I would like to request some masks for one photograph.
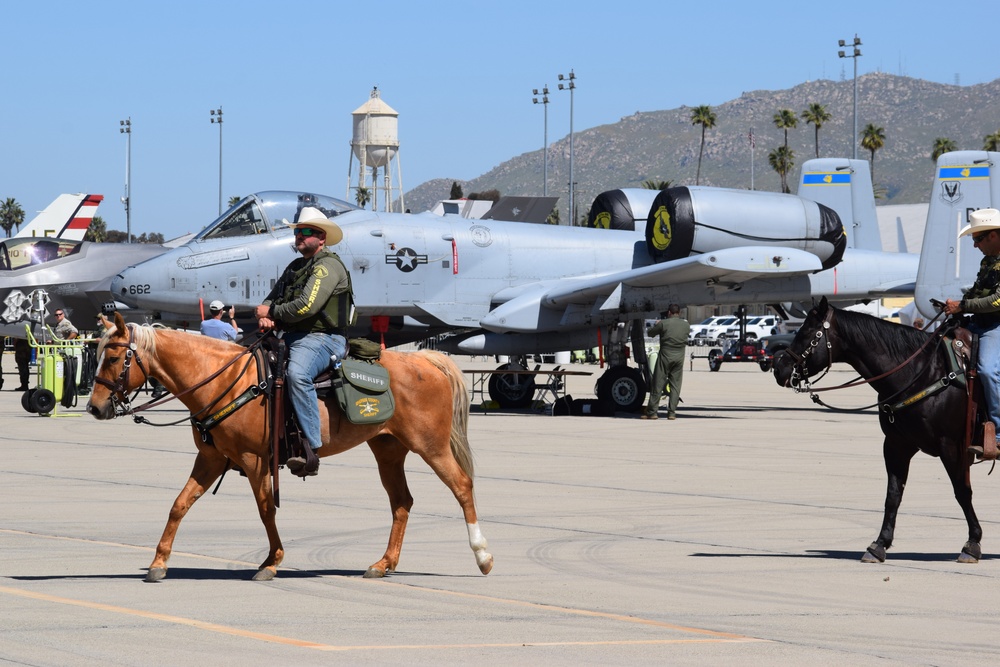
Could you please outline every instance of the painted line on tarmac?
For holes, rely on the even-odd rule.
[[[690,634],[701,635],[705,638],[569,642],[520,642],[508,644],[476,644],[369,646],[334,646],[253,632],[185,618],[66,598],[0,586],[0,592],[53,602],[128,614],[266,641],[325,650],[354,650],[388,648],[480,648],[530,645],[539,646],[637,645],[644,644],[763,642],[767,640],[730,633],[686,626],[634,616],[477,594],[382,580],[378,584],[409,589],[415,591],[531,608],[543,611],[643,625]],[[0,533],[12,534],[151,551],[153,548],[83,538],[45,535],[32,532],[7,529],[0,529]],[[175,551],[172,555],[256,567],[256,563]],[[334,578],[353,583],[357,582],[357,578],[340,575],[328,575]],[[286,568],[291,571],[303,571],[296,568]],[[366,582],[366,586],[376,582]]]
[[[742,643],[764,641],[752,638],[707,631],[699,631],[720,636],[710,639],[704,638],[692,639],[578,641],[457,644],[441,644],[365,645],[331,645],[257,632],[189,618],[63,597],[8,587],[0,586],[0,593],[46,602],[68,605],[191,627],[202,630],[272,643],[324,651],[369,651],[373,650],[430,649],[510,648],[528,646],[602,646],[659,645],[705,643]]]

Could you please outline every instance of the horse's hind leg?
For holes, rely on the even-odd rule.
[[[145,578],[145,582],[155,582],[165,578],[167,570],[167,562],[171,554],[173,542],[181,521],[197,499],[201,497],[205,491],[222,473],[227,462],[226,458],[210,447],[200,447],[188,481],[175,500],[169,514],[168,520],[156,549],[156,553]]]
[[[967,523],[969,536],[956,561],[963,563],[978,563],[982,555],[981,548],[982,529],[972,504],[972,488],[960,456],[951,457],[942,455],[942,460],[951,481],[956,499],[963,510]],[[959,443],[954,446],[956,450],[963,448],[964,443]]]
[[[396,569],[400,556],[402,544],[409,515],[413,500],[409,491],[405,475],[404,461],[408,451],[397,439],[384,435],[369,442],[376,459],[382,484],[388,495],[393,519],[387,549],[381,560],[371,565],[365,573],[364,578],[379,578]]]
[[[461,467],[447,445],[442,452],[432,455],[423,450],[417,450],[428,464],[453,493],[462,508],[467,527],[470,547],[474,553],[478,567],[483,574],[489,574],[493,566],[493,556],[488,550],[488,544],[479,527],[475,503],[472,478]]]
[[[861,560],[865,563],[885,562],[886,551],[893,544],[895,523],[908,476],[910,461],[914,453],[904,454],[899,447],[893,446],[887,437],[883,445],[883,453],[887,475],[887,489],[882,526],[878,538],[867,549]]]

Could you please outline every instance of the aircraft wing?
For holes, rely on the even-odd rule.
[[[517,287],[515,292],[501,292],[494,296],[495,301],[506,301],[483,317],[479,324],[485,329],[499,333],[536,331],[557,329],[567,323],[566,317],[570,312],[618,310],[622,288],[653,288],[677,283],[698,282],[735,286],[747,280],[767,276],[805,275],[823,270],[822,263],[817,256],[809,252],[792,248],[761,247],[750,246],[726,249],[628,270],[599,275],[552,281]]]

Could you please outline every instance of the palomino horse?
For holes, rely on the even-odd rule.
[[[463,509],[470,544],[481,572],[488,575],[494,562],[478,525],[473,490],[473,464],[467,436],[469,400],[461,372],[447,356],[436,352],[396,353],[385,350],[380,361],[390,371],[390,384],[395,400],[395,414],[383,424],[355,425],[344,418],[338,408],[321,403],[321,413],[327,413],[322,432],[323,445],[317,452],[320,457],[338,454],[367,441],[376,459],[381,480],[388,495],[393,518],[387,549],[381,559],[369,567],[364,577],[381,577],[396,569],[412,501],[405,476],[404,459],[411,450],[421,456],[451,490]],[[199,419],[218,411],[259,382],[255,357],[238,345],[199,335],[128,324],[116,313],[114,325],[99,342],[97,380],[86,410],[100,420],[131,412],[128,394],[144,384],[147,375],[156,378]],[[284,553],[275,523],[276,509],[270,483],[267,405],[262,395],[234,411],[210,431],[210,443],[203,442],[198,430],[192,427],[197,453],[190,477],[174,503],[145,581],[158,581],[164,577],[178,526],[192,505],[233,462],[247,475],[269,542],[269,553],[252,579],[260,581],[273,579]]]
[[[883,454],[888,480],[881,531],[862,558],[863,562],[883,562],[893,541],[895,524],[912,458],[919,450],[941,459],[968,524],[968,538],[958,558],[959,562],[974,563],[980,559],[982,530],[972,504],[972,489],[968,474],[970,455],[966,448],[967,394],[962,371],[949,361],[947,352],[928,333],[867,315],[830,307],[825,298],[808,315],[789,348],[775,356],[773,373],[778,385],[799,388],[835,362],[844,362],[852,366],[877,391],[881,428],[884,434]]]

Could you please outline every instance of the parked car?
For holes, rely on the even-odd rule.
[[[724,316],[719,318],[714,322],[707,325],[696,334],[693,339],[695,345],[717,345],[720,339],[727,329],[738,322],[738,318],[734,316]]]
[[[745,340],[750,341],[779,333],[782,321],[777,315],[764,315],[750,318],[746,323],[746,329]],[[740,334],[740,327],[738,322],[729,327],[722,336],[728,339],[737,339]]]
[[[699,323],[691,325],[689,335],[688,345],[704,345],[704,339],[698,340],[697,338],[700,333],[706,328],[717,323],[721,320],[725,319],[728,316],[710,316]]]

